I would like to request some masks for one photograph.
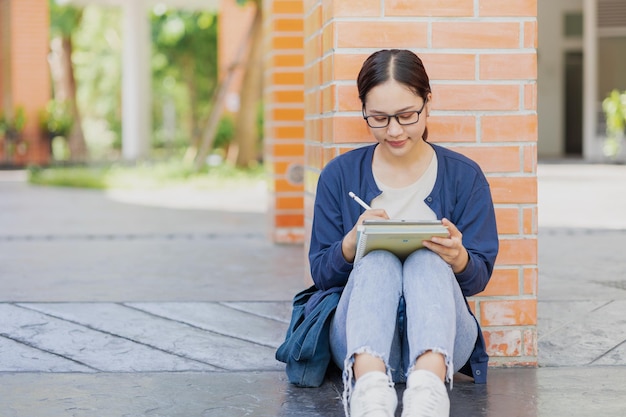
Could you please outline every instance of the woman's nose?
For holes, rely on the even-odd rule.
[[[399,124],[398,120],[394,117],[390,117],[389,123],[387,127],[387,133],[391,136],[397,136],[403,133],[403,126]]]

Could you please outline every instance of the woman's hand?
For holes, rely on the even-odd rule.
[[[462,234],[452,222],[445,218],[442,219],[442,224],[448,228],[449,234],[448,238],[434,236],[430,241],[424,241],[424,246],[437,254],[447,263],[451,266],[454,273],[457,274],[464,271],[469,261],[469,255],[462,242]]]
[[[356,254],[357,238],[357,227],[362,224],[364,220],[368,219],[369,220],[374,219],[379,220],[390,219],[384,209],[370,209],[361,214],[353,228],[344,237],[342,243],[342,253],[346,261],[352,263],[354,260]]]

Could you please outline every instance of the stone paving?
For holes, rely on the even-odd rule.
[[[274,350],[281,343],[290,313],[289,299],[308,283],[304,279],[306,264],[302,246],[285,246],[269,244],[264,213],[258,206],[246,209],[245,201],[266,201],[262,190],[233,190],[226,194],[109,193],[27,186],[18,173],[0,172],[0,416],[342,416],[339,375],[333,375],[321,389],[297,389],[286,382],[282,365],[274,360]],[[451,394],[452,416],[555,416],[626,415],[625,395],[626,349],[626,261],[623,249],[626,243],[626,167],[567,164],[540,164],[539,171],[539,369],[492,369],[487,387],[458,380]]]

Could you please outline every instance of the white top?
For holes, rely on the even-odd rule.
[[[426,170],[418,180],[408,186],[400,188],[392,188],[385,185],[374,175],[377,186],[382,190],[382,194],[372,200],[371,205],[372,208],[384,208],[391,219],[404,220],[437,220],[436,215],[424,201],[431,192],[436,181],[438,165],[436,155],[434,153],[432,159]]]

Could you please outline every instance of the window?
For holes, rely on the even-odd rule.
[[[567,12],[564,17],[564,36],[567,38],[583,38],[583,12]]]

